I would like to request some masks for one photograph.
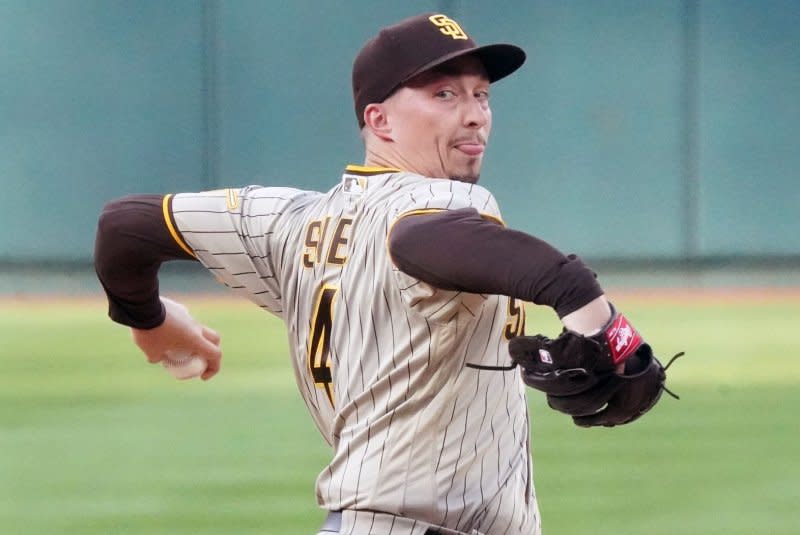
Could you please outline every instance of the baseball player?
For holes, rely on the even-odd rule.
[[[363,165],[347,165],[338,184],[325,193],[273,186],[253,186],[206,192],[131,196],[108,203],[99,220],[95,254],[97,274],[108,296],[110,318],[133,328],[134,340],[151,362],[162,362],[170,351],[190,352],[208,361],[202,379],[209,379],[220,370],[220,336],[211,329],[196,322],[181,304],[159,297],[157,273],[162,261],[182,259],[199,260],[220,282],[286,322],[296,384],[319,431],[332,448],[332,460],[320,473],[315,487],[318,504],[330,513],[320,533],[413,535],[434,534],[539,534],[540,520],[532,478],[525,385],[508,352],[508,341],[523,334],[525,322],[522,300],[552,306],[570,332],[590,335],[603,330],[613,313],[593,273],[577,256],[567,256],[533,236],[506,228],[493,195],[477,183],[491,127],[490,85],[523,65],[525,52],[510,44],[477,45],[457,22],[442,14],[422,14],[381,29],[358,53],[352,71],[354,106],[366,153]]]

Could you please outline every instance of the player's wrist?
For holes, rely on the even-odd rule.
[[[643,343],[642,337],[630,323],[625,316],[616,309],[612,303],[607,300],[605,296],[600,296],[577,310],[563,317],[562,322],[567,330],[592,339],[608,347],[614,365],[620,365],[633,354]]]
[[[590,337],[604,332],[610,322],[614,316],[614,310],[612,305],[607,300],[603,294],[575,311],[562,317],[561,320],[566,329],[581,335]]]
[[[636,353],[639,348],[644,342],[642,337],[622,313],[615,308],[612,303],[608,302],[611,313],[610,317],[603,327],[595,334],[590,337],[603,344],[607,344],[614,365],[622,365],[629,358]]]
[[[140,303],[131,303],[114,297],[109,294],[109,316],[114,322],[139,330],[150,330],[158,327],[162,325],[166,319],[166,311],[157,294],[145,301]]]

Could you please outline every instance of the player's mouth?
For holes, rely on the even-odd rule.
[[[468,141],[464,142],[459,142],[455,144],[455,148],[469,156],[477,156],[482,155],[485,149],[485,144],[479,141]]]

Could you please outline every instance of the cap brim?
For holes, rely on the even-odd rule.
[[[461,50],[445,55],[421,67],[405,78],[401,83],[402,84],[416,76],[456,58],[464,56],[473,55],[479,58],[485,67],[490,83],[497,81],[515,72],[526,61],[526,53],[520,47],[510,44],[500,43],[481,46],[469,49]]]

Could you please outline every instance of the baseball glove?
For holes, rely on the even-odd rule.
[[[509,342],[509,350],[513,361],[521,367],[523,380],[529,386],[546,394],[549,406],[572,417],[576,425],[584,427],[597,426],[611,427],[632,422],[651,409],[658,402],[663,390],[677,399],[679,398],[665,387],[666,370],[682,353],[676,354],[664,368],[648,346],[623,315],[617,313],[612,306],[612,318],[598,334],[587,337],[565,329],[555,340],[541,335],[516,337]]]

